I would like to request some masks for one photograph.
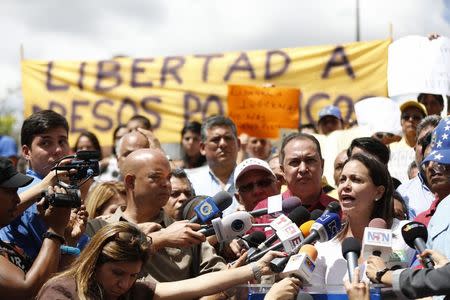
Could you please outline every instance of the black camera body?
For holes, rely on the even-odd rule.
[[[100,174],[100,169],[98,160],[100,155],[97,151],[79,151],[74,155],[64,158],[73,158],[69,163],[60,165],[59,163],[51,170],[62,171],[68,171],[67,175],[69,178],[69,184],[63,182],[58,180],[58,185],[64,188],[67,193],[55,193],[50,195],[45,191],[45,198],[48,200],[49,204],[55,207],[64,207],[77,208],[81,206],[80,190],[80,186],[89,179]]]

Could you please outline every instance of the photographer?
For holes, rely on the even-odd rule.
[[[69,219],[70,212],[70,208],[58,208],[50,206],[42,211],[42,215],[48,227],[43,237],[42,247],[33,263],[23,250],[15,244],[0,240],[0,292],[3,298],[13,298],[26,299],[34,297],[42,286],[57,269],[60,261],[60,247],[64,242],[63,235]],[[0,227],[7,225],[12,221],[17,214],[17,207],[20,201],[19,197],[17,193],[18,188],[30,184],[33,178],[28,176],[23,175],[17,172],[10,161],[5,158],[0,158]],[[48,192],[50,195],[54,193],[63,193],[64,191],[58,187],[48,187]],[[45,199],[43,198],[37,205],[44,206]]]
[[[33,114],[24,121],[21,131],[22,152],[29,164],[29,168],[25,174],[33,178],[32,182],[24,189],[19,190],[22,200],[19,209],[24,212],[17,215],[16,219],[11,222],[0,230],[0,239],[11,242],[20,247],[33,261],[37,257],[41,248],[43,241],[42,235],[47,231],[48,227],[37,206],[32,200],[34,195],[39,195],[39,190],[45,185],[49,183],[53,185],[56,181],[51,170],[57,160],[69,154],[70,150],[68,142],[68,135],[69,127],[65,118],[59,114],[51,110],[43,110]],[[82,248],[87,241],[87,237],[79,241],[85,228],[87,217],[84,206],[79,208],[78,213],[74,214],[69,226],[65,230],[65,238],[70,246],[75,246]]]

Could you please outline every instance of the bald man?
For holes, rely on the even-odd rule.
[[[150,148],[149,141],[145,135],[138,131],[134,131],[126,134],[120,139],[116,150],[118,161],[118,166],[120,170],[124,160],[130,153],[138,149]]]
[[[171,176],[171,170],[165,154],[161,150],[145,148],[134,151],[124,158],[121,170],[121,174],[125,185],[127,202],[127,208],[123,211],[119,208],[113,215],[104,220],[97,219],[93,220],[88,224],[87,233],[92,236],[95,232],[106,224],[119,221],[127,221],[138,225],[141,229],[145,229],[147,224],[158,223],[163,229],[153,232],[145,232],[152,240],[152,256],[143,268],[143,276],[152,278],[161,282],[182,280],[213,271],[217,271],[225,268],[225,263],[223,259],[215,254],[214,249],[205,240],[205,236],[197,232],[201,225],[180,221],[176,222],[165,214],[162,208],[169,199],[171,188],[170,180]]]

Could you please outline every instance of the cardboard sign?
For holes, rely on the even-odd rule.
[[[269,87],[230,85],[228,92],[228,112],[230,117],[235,123],[239,133],[246,133],[251,136],[262,138],[278,138],[279,128],[297,128],[299,119],[299,102],[300,90],[293,88]]]
[[[443,37],[439,37],[438,39],[430,40],[426,37],[416,36],[409,36],[400,39],[394,42],[389,46],[388,61],[388,92],[390,97],[404,94],[417,93],[443,94],[450,95],[450,39]]]

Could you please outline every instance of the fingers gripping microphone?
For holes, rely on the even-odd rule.
[[[428,237],[428,233],[425,225],[419,222],[411,222],[404,225],[401,230],[402,234],[404,240],[408,246],[415,249],[421,254],[426,248],[426,242]],[[434,263],[430,257],[427,256],[422,258],[422,262],[425,268],[434,268]]]
[[[224,210],[230,206],[232,202],[232,196],[228,192],[222,191],[212,196],[214,197],[209,197],[200,202],[194,209],[196,214],[189,222],[192,223],[205,223],[211,220],[220,212]]]
[[[281,212],[288,213],[292,211],[301,204],[301,200],[297,197],[290,197],[280,202],[282,203],[281,204]],[[264,215],[269,214],[268,209],[269,208],[261,208],[263,209],[258,209],[251,212],[250,213],[254,218],[259,217]]]
[[[347,266],[349,278],[349,281],[352,282],[353,278],[354,270],[358,265],[358,259],[360,255],[361,250],[361,246],[360,242],[356,239],[352,237],[347,237],[349,238],[344,239],[342,243],[342,253],[343,257],[347,260]]]

